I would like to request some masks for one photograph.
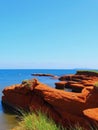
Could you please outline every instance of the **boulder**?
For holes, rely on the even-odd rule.
[[[77,84],[70,84],[70,88],[71,88],[73,92],[81,92],[84,87],[84,85],[76,83]]]
[[[59,89],[63,89],[64,91],[65,87],[66,85],[67,87],[67,82],[65,81],[59,81],[61,82],[57,82],[55,83],[56,87],[54,88]]]
[[[97,122],[98,124],[98,108],[90,108],[85,110],[84,109],[83,114],[90,120],[92,121],[90,122]]]

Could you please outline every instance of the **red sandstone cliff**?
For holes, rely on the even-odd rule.
[[[3,103],[16,107],[25,109],[29,109],[31,111],[42,110],[40,111],[46,112],[50,116],[58,123],[60,123],[64,125],[65,126],[69,123],[75,123],[79,122],[82,125],[86,127],[88,127],[88,123],[90,122],[94,123],[95,121],[98,122],[98,91],[93,85],[86,85],[85,87],[83,83],[82,85],[84,86],[81,91],[82,92],[77,93],[73,92],[67,92],[62,90],[58,90],[50,87],[37,81],[35,78],[34,80],[30,80],[21,84],[8,87],[3,90],[3,94],[2,99]],[[85,79],[85,82],[89,82]],[[95,80],[92,81],[93,84]],[[93,78],[96,79],[98,79],[98,78]]]

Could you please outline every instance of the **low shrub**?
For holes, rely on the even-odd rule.
[[[22,84],[27,84],[28,82],[28,80],[24,80],[23,79]]]
[[[98,81],[96,82],[95,82],[94,86],[98,88]]]
[[[32,85],[31,81],[29,80],[23,80],[22,83],[24,86],[30,88]]]

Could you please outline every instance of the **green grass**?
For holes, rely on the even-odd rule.
[[[23,121],[20,122],[18,127],[15,128],[15,130],[60,130],[60,127],[56,125],[54,121],[53,120],[48,118],[46,115],[41,113],[42,112],[37,112],[37,114],[33,113],[25,114],[23,114]]]
[[[68,128],[64,128],[59,125],[55,125],[57,124],[51,119],[46,116],[47,115],[40,112],[36,112],[36,114],[34,113],[30,113],[26,114],[22,113],[23,114],[22,121],[18,123],[20,124],[15,128],[12,130],[85,130],[84,128],[79,125],[79,123],[78,123],[73,126],[71,125],[70,124]],[[98,130],[98,125],[92,127],[91,126],[89,130]]]
[[[13,129],[14,130],[85,130],[85,128],[83,128],[83,127],[78,124],[80,123],[78,123],[74,125],[69,125],[69,127],[65,128],[61,126],[56,124],[53,120],[47,117],[46,114],[39,112],[41,111],[37,112],[36,113],[36,114],[32,112],[33,113],[26,113],[21,111],[22,116],[22,120],[21,118],[22,121],[20,121],[18,126]],[[90,126],[89,130],[98,130],[98,124],[94,123],[96,124],[92,126],[94,127]]]
[[[77,73],[80,72],[90,72],[93,73],[91,72],[96,73],[98,74],[98,70],[78,70]]]
[[[25,87],[31,88],[33,80],[23,80],[22,83]]]

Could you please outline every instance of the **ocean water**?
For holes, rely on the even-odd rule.
[[[67,74],[75,74],[76,72],[75,68],[74,70],[65,70],[67,69],[63,70],[57,69],[58,70],[54,69],[18,69],[14,70],[16,69],[12,69],[6,70],[8,69],[2,70],[4,69],[0,70],[0,130],[10,130],[12,128],[17,125],[16,115],[6,112],[4,110],[1,103],[2,94],[2,90],[6,87],[14,84],[21,83],[23,80],[28,79],[37,78],[39,81],[44,83],[50,86],[51,87],[55,87],[54,83],[58,81],[58,80],[51,77],[47,77],[41,76],[42,77],[34,76],[30,75],[34,73],[39,73],[52,74],[56,76],[61,76]]]

